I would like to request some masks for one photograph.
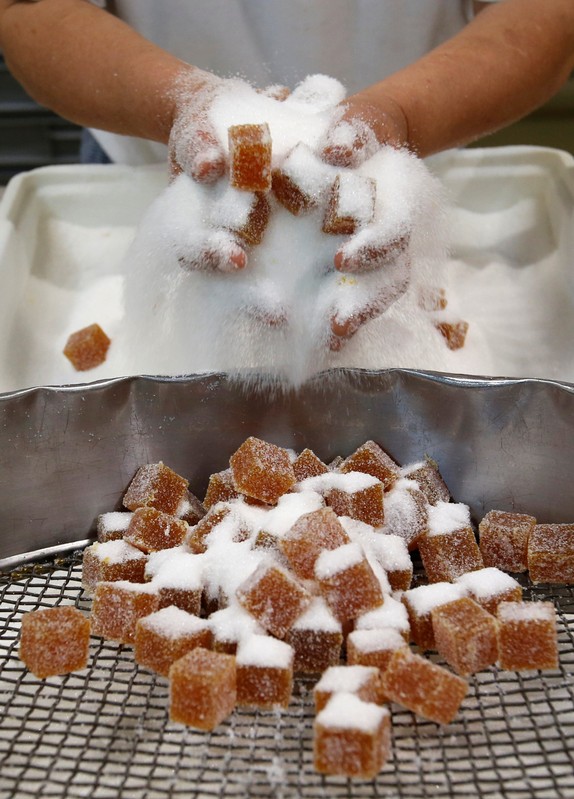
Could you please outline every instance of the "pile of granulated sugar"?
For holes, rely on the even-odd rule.
[[[327,166],[318,156],[325,134],[339,113],[337,106],[346,92],[333,78],[317,75],[306,78],[284,102],[256,92],[250,85],[236,80],[214,100],[209,117],[226,152],[230,125],[267,123],[271,132],[273,169],[282,165],[295,146],[301,143],[300,156],[290,159],[290,169],[320,200],[318,207],[296,216],[279,204],[270,191],[271,216],[261,244],[249,248],[247,268],[232,274],[196,271],[183,268],[178,260],[194,254],[205,235],[229,240],[229,233],[217,225],[242,213],[245,193],[230,189],[227,176],[211,186],[200,186],[185,175],[178,177],[153,204],[141,224],[125,262],[125,322],[112,343],[120,359],[135,373],[182,374],[208,370],[271,374],[297,386],[318,370],[338,365],[416,366],[455,372],[459,363],[432,322],[440,318],[457,320],[456,308],[449,305],[445,311],[422,310],[420,294],[441,286],[441,273],[445,259],[442,188],[420,160],[405,151],[384,147],[354,171]],[[382,242],[408,235],[408,246],[391,265],[366,274],[343,274],[334,269],[333,258],[346,237],[321,232],[327,193],[337,175],[351,173],[372,178],[376,184],[375,216],[368,226],[359,229],[357,243],[372,229]],[[348,317],[382,295],[392,297],[398,285],[407,283],[409,288],[380,319],[367,323],[339,354],[329,350],[331,316]],[[285,321],[272,327],[264,319],[270,315]],[[363,198],[357,197],[353,207],[360,210]]]

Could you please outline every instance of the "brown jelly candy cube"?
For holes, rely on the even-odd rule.
[[[369,440],[347,457],[339,466],[339,471],[343,473],[354,472],[363,472],[371,475],[381,481],[385,490],[389,490],[400,475],[400,467],[376,442]]]
[[[376,182],[371,178],[352,172],[346,172],[338,174],[331,188],[322,228],[324,233],[339,235],[353,235],[359,227],[367,225],[373,220],[375,205]]]
[[[212,223],[231,231],[248,246],[255,246],[261,243],[270,217],[271,208],[266,195],[260,192],[252,193],[239,191],[230,187],[216,205],[211,215]]]
[[[383,673],[388,666],[391,658],[395,651],[408,646],[403,637],[398,630],[391,628],[386,629],[354,630],[348,636],[346,641],[347,661],[350,665],[375,666]]]
[[[151,577],[153,584],[157,588],[160,609],[171,605],[195,615],[199,615],[201,611],[203,588],[203,575],[202,560],[193,554],[179,550],[162,550],[158,553],[166,552],[166,557],[155,565],[159,555],[151,555],[146,568],[146,577]]]
[[[241,606],[256,618],[263,628],[278,638],[283,638],[295,621],[310,604],[312,597],[305,587],[286,570],[279,565],[270,560],[261,563],[255,570],[238,588],[236,593]]]
[[[525,514],[495,510],[491,510],[483,518],[479,524],[479,544],[485,566],[498,568],[508,572],[525,572],[528,568],[528,541],[536,523],[535,517]]]
[[[220,502],[226,502],[238,497],[239,493],[234,487],[231,469],[228,469],[212,474],[209,479],[207,488],[203,503],[204,507],[209,509]]]
[[[168,606],[138,620],[136,626],[134,648],[134,658],[137,663],[167,677],[171,666],[174,662],[196,647],[211,648],[213,635],[207,621],[174,606]]]
[[[139,619],[160,609],[157,590],[152,584],[138,584],[125,581],[101,582],[96,585],[91,613],[92,633],[106,639],[124,643],[133,643],[135,639],[136,624]]]
[[[88,326],[71,334],[67,340],[63,352],[77,371],[86,371],[101,365],[106,359],[111,340],[97,323]]]
[[[324,550],[316,561],[315,573],[321,592],[335,616],[341,621],[353,619],[365,612],[383,604],[383,595],[380,584],[372,568],[359,545],[351,542],[334,550]]]
[[[316,712],[320,712],[335,693],[353,693],[365,702],[371,702],[381,705],[384,701],[384,696],[382,691],[381,676],[379,669],[373,666],[351,665],[333,665],[324,671],[319,680],[313,688],[314,703]]]
[[[427,457],[424,462],[413,464],[403,469],[403,476],[410,480],[415,481],[429,504],[435,505],[439,502],[450,502],[450,492],[441,474],[437,462]]]
[[[90,620],[74,606],[58,606],[50,608],[29,611],[22,616],[19,656],[26,666],[37,678],[42,679],[50,676],[66,674],[86,668],[88,659],[90,628]]]
[[[231,126],[228,131],[230,170],[229,186],[243,191],[256,192],[264,192],[271,189],[271,157],[272,145],[270,131],[268,125],[264,124],[243,124]]]
[[[89,594],[94,592],[97,582],[125,580],[137,583],[143,583],[147,557],[145,553],[123,540],[111,540],[104,543],[97,542],[84,550],[82,562],[82,586]]]
[[[357,617],[354,621],[354,629],[386,629],[391,628],[397,630],[407,643],[411,640],[411,635],[409,617],[405,604],[389,595],[385,595],[384,602],[382,605]]]
[[[269,636],[254,635],[243,639],[238,645],[236,657],[237,679],[237,704],[241,706],[256,707],[262,709],[269,709],[289,706],[293,687],[293,649],[286,643]]]
[[[457,578],[455,582],[463,587],[470,597],[488,612],[493,615],[497,615],[497,608],[501,601],[509,601],[514,602],[522,600],[522,588],[518,582],[508,574],[495,567],[485,567],[485,568],[464,574]]]
[[[201,501],[191,492],[187,491],[174,515],[189,525],[194,525],[204,517],[206,513],[206,509]]]
[[[369,551],[384,570],[392,591],[407,591],[411,586],[413,571],[413,563],[409,554],[407,542],[401,535],[386,534],[375,534],[370,540],[368,545]]]
[[[124,507],[133,511],[141,507],[151,507],[169,514],[176,515],[181,506],[182,501],[187,497],[188,481],[163,463],[163,462],[143,465],[137,472],[129,486],[123,500]]]
[[[468,322],[461,320],[451,322],[447,321],[435,321],[434,326],[443,337],[448,348],[453,351],[460,349],[464,346],[469,326]]]
[[[172,664],[169,672],[170,686],[170,721],[184,724],[205,731],[210,731],[214,729],[231,714],[235,707],[236,699],[236,674],[235,657],[197,647]]]
[[[190,528],[185,538],[184,544],[193,552],[198,554],[207,551],[207,546],[206,539],[220,523],[224,521],[230,514],[230,508],[226,505],[218,505],[212,506],[205,516],[195,525]]]
[[[335,618],[325,602],[321,597],[315,597],[309,607],[295,622],[285,636],[285,640],[294,650],[294,671],[304,673],[320,673],[329,667],[339,663],[343,642],[342,624]]]
[[[130,512],[119,512],[107,512],[99,515],[96,522],[97,540],[101,543],[112,540],[117,540],[122,539],[126,532],[132,515]]]
[[[318,158],[308,146],[299,142],[287,155],[279,168],[272,170],[272,190],[275,197],[280,204],[293,215],[297,216],[308,211],[321,203],[329,187],[331,180],[329,169]]]
[[[385,694],[390,700],[407,708],[418,715],[441,724],[448,724],[454,719],[468,690],[468,683],[459,676],[413,652],[408,647],[396,651],[382,677],[382,683]]]
[[[327,507],[303,515],[279,541],[280,549],[286,557],[291,568],[301,579],[314,579],[315,573],[315,563],[321,552],[326,549],[331,550],[351,542],[334,511]]]
[[[348,516],[375,527],[382,526],[385,518],[383,500],[384,491],[383,484],[377,479],[369,475],[358,472],[351,472],[336,476],[339,478],[333,486],[326,491],[325,498],[326,504],[333,509],[338,516]]]
[[[239,604],[232,604],[213,613],[209,616],[209,624],[213,634],[213,650],[229,654],[235,654],[240,640],[251,635],[264,635],[265,632],[252,615],[247,612]]]
[[[383,532],[388,535],[399,537],[405,542],[408,551],[416,549],[419,541],[429,530],[429,506],[425,496],[418,488],[416,483],[409,479],[401,479],[396,481],[391,489],[384,495],[384,521]]]
[[[125,541],[145,552],[149,552],[172,548],[182,543],[188,533],[189,527],[185,521],[151,507],[142,507],[135,510],[124,538]]]
[[[248,437],[230,458],[230,462],[234,484],[237,490],[241,493],[272,505],[276,504],[280,496],[287,492],[294,486],[296,479],[289,453],[286,449],[254,437]]]
[[[464,573],[482,568],[484,564],[470,521],[469,508],[463,504],[438,502],[438,504],[429,508],[429,531],[418,540],[418,547],[429,582],[451,581]]]
[[[314,766],[319,773],[345,776],[364,779],[374,779],[382,769],[390,756],[391,740],[390,714],[388,709],[372,703],[365,702],[353,693],[335,693],[317,716],[314,723]]]
[[[431,611],[433,629],[437,650],[458,674],[469,675],[485,669],[496,662],[498,655],[497,632],[497,623],[495,618],[469,597],[463,597],[457,600],[440,605]]]
[[[427,585],[422,585],[408,590],[402,595],[401,600],[407,610],[410,628],[411,640],[422,649],[436,649],[434,637],[431,614],[433,609],[441,605],[458,599],[465,595],[466,591],[462,585],[444,582]]]
[[[551,602],[539,601],[537,602],[503,602],[498,606],[499,656],[499,665],[503,670],[522,670],[553,669],[558,667],[558,650],[555,607]]]
[[[529,539],[528,548],[528,565],[530,577],[533,583],[545,583],[574,584],[574,524],[567,524],[541,524],[534,527]]]
[[[318,457],[312,450],[306,448],[299,454],[293,463],[293,467],[297,483],[307,478],[327,473],[330,469]]]

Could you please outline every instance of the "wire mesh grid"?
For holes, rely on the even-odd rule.
[[[322,776],[313,771],[312,736],[313,706],[310,680],[297,680],[295,693],[288,710],[263,712],[238,710],[212,733],[203,733],[169,722],[167,681],[136,665],[130,648],[93,638],[87,670],[41,681],[28,672],[18,657],[20,617],[26,610],[70,603],[87,612],[90,604],[81,587],[81,552],[68,557],[38,563],[0,577],[0,797],[75,797],[149,799],[176,797],[207,799],[214,797],[309,797],[384,797],[388,799],[477,796],[492,799],[548,799],[574,797],[574,758],[569,746],[574,737],[574,587],[533,586],[524,578],[525,599],[551,599],[557,608],[560,668],[549,672],[501,672],[494,667],[471,678],[469,692],[455,721],[443,728],[392,705],[393,756],[375,781],[364,781]]]

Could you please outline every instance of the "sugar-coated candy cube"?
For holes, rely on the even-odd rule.
[[[498,605],[499,665],[504,670],[522,670],[553,669],[558,667],[558,648],[556,622],[556,611],[552,602],[540,601],[536,602],[503,602]]]
[[[371,475],[381,481],[385,490],[389,490],[400,475],[400,467],[376,442],[369,440],[359,447],[340,464],[339,469],[342,473],[355,472],[363,472]]]
[[[347,662],[351,665],[375,666],[383,673],[388,666],[391,658],[396,650],[408,646],[403,637],[398,630],[391,628],[385,629],[357,629],[348,634],[346,642]]]
[[[291,698],[293,683],[293,649],[286,643],[266,635],[252,635],[241,640],[237,648],[236,660],[237,676],[237,705],[268,709],[288,706]]]
[[[382,677],[383,690],[388,699],[404,706],[418,715],[441,724],[448,724],[453,720],[468,690],[468,684],[463,678],[413,652],[408,647],[396,651]]]
[[[336,476],[340,478],[327,492],[324,500],[335,512],[339,516],[349,516],[376,527],[382,526],[384,519],[384,511],[383,498],[384,490],[383,485],[377,478],[361,472],[350,472]]]
[[[236,672],[235,657],[197,647],[172,664],[169,672],[170,688],[170,719],[174,722],[181,723],[205,731],[213,730],[233,712],[236,702]]]
[[[461,503],[450,503],[441,502],[429,507],[429,531],[418,540],[418,547],[429,582],[452,581],[463,573],[483,568],[483,560],[471,526],[468,506]]]
[[[123,499],[124,507],[133,511],[141,507],[151,507],[169,514],[176,515],[181,503],[187,495],[188,481],[160,461],[140,467],[130,484]]]
[[[140,507],[135,510],[123,540],[145,552],[150,552],[175,547],[182,543],[188,533],[189,525],[183,520],[158,510],[152,507]]]
[[[354,622],[354,626],[356,630],[385,629],[391,628],[397,630],[407,643],[411,640],[411,635],[409,617],[405,604],[391,596],[385,596],[384,603],[380,606],[357,617]]]
[[[151,584],[138,584],[126,581],[101,582],[96,585],[91,613],[92,633],[106,639],[124,643],[133,643],[135,639],[135,632],[137,621],[141,618],[159,609],[159,600],[156,588]]]
[[[195,525],[191,527],[186,535],[184,543],[192,552],[199,554],[207,551],[207,539],[221,524],[232,525],[235,529],[233,536],[234,541],[244,540],[248,537],[249,532],[241,523],[237,516],[233,515],[229,506],[222,503],[218,503],[210,508],[206,515]]]
[[[528,568],[528,541],[536,523],[535,517],[526,514],[494,510],[490,510],[479,523],[479,543],[484,565],[490,567],[496,567],[507,572],[525,572]]]
[[[305,143],[298,143],[287,155],[280,166],[272,171],[272,187],[273,193],[278,202],[292,214],[297,216],[320,204],[327,192],[332,178],[332,172]]]
[[[288,451],[281,447],[254,437],[248,437],[230,458],[230,463],[234,485],[239,492],[271,505],[276,504],[280,496],[289,491],[294,485],[296,480],[291,459]]]
[[[264,629],[279,638],[283,638],[295,621],[311,603],[312,596],[302,584],[286,570],[271,560],[264,560],[255,570],[238,588],[236,594],[241,605],[258,620]]]
[[[326,464],[311,450],[306,448],[299,454],[293,463],[293,467],[297,483],[307,478],[327,473],[329,470]]]
[[[193,493],[188,490],[174,514],[178,518],[184,521],[189,525],[194,525],[204,517],[206,513],[206,509],[203,504]]]
[[[79,610],[73,606],[64,605],[26,612],[22,617],[19,656],[29,670],[40,679],[55,675],[60,675],[86,668],[88,659],[90,628],[90,620]]]
[[[202,558],[178,548],[157,552],[166,553],[165,558],[159,559],[157,553],[150,555],[146,569],[146,577],[151,577],[153,585],[157,590],[160,609],[173,605],[182,610],[195,615],[200,615],[203,590],[203,563]]]
[[[340,620],[353,619],[365,612],[383,604],[383,594],[378,580],[361,547],[355,543],[350,543],[333,550],[324,550],[316,561],[315,568],[315,575],[322,593],[333,613]]]
[[[84,550],[82,562],[82,587],[91,594],[95,589],[97,582],[108,581],[126,580],[137,583],[144,582],[144,576],[147,557],[145,553],[123,540],[112,540],[102,543],[97,542]]]
[[[407,610],[410,626],[411,640],[422,649],[432,649],[436,647],[433,630],[431,613],[434,608],[446,603],[460,598],[466,594],[466,590],[462,585],[444,582],[427,585],[423,585],[410,589],[402,594],[401,600]]]
[[[377,533],[369,539],[368,549],[376,560],[383,568],[389,581],[390,587],[393,591],[404,591],[410,588],[413,575],[413,563],[409,554],[407,542],[402,536],[391,534]]]
[[[365,702],[372,702],[376,704],[381,704],[385,701],[382,689],[380,669],[373,666],[351,665],[333,665],[325,670],[313,689],[314,704],[316,712],[320,712],[335,693],[353,693]]]
[[[235,488],[230,467],[228,469],[212,474],[209,478],[207,489],[203,502],[204,507],[209,509],[220,502],[226,502],[238,497],[239,493]]]
[[[463,320],[451,321],[443,321],[434,321],[434,326],[443,337],[447,346],[451,350],[456,350],[460,349],[464,346],[469,326],[468,322]]]
[[[231,187],[244,191],[255,192],[264,192],[271,189],[271,163],[272,143],[269,127],[265,122],[261,124],[243,124],[231,126],[228,131],[230,170],[229,182]]]
[[[574,524],[565,524],[539,524],[534,527],[529,539],[528,548],[528,567],[531,580],[535,583],[551,583],[574,584]]]
[[[235,603],[219,610],[209,615],[209,624],[213,634],[213,644],[212,648],[216,651],[235,655],[240,640],[252,635],[262,635],[266,633],[253,616],[242,608],[239,604]]]
[[[101,365],[106,359],[111,340],[96,322],[73,333],[67,339],[63,352],[77,371],[86,371]]]
[[[306,515],[325,507],[323,497],[317,492],[304,490],[285,494],[279,498],[277,505],[267,510],[255,538],[255,546],[264,547],[279,553],[281,540],[286,536],[297,521]]]
[[[127,512],[116,511],[114,512],[107,512],[99,515],[96,522],[97,540],[102,543],[111,540],[117,540],[123,538],[131,520],[132,512]]]
[[[317,716],[314,723],[314,766],[319,773],[367,779],[372,779],[381,771],[390,756],[391,736],[390,714],[387,708],[372,703],[364,702],[353,693],[335,693]]]
[[[450,498],[450,492],[441,474],[437,463],[432,459],[427,457],[424,461],[415,463],[405,467],[402,471],[403,476],[408,479],[416,482],[429,504],[435,505],[439,502],[449,502]]]
[[[331,550],[351,542],[332,508],[326,507],[301,516],[279,542],[280,549],[286,557],[291,568],[301,579],[313,579],[315,574],[315,563],[322,551],[326,549]]]
[[[134,658],[137,663],[167,677],[171,664],[196,647],[210,649],[212,644],[212,633],[207,621],[174,606],[168,606],[138,620],[136,626],[134,648]]]
[[[358,227],[366,225],[373,220],[375,204],[376,183],[373,179],[351,171],[338,173],[331,188],[326,211],[322,227],[323,233],[339,235],[351,235],[355,233]]]
[[[508,574],[495,567],[484,567],[486,568],[463,574],[454,581],[462,586],[471,598],[492,615],[496,615],[498,605],[503,601],[522,601],[522,588],[518,582]]]
[[[471,598],[463,597],[434,608],[431,612],[433,631],[437,650],[454,670],[461,675],[469,675],[485,669],[496,662],[498,655],[497,632],[497,623],[495,618]]]
[[[257,245],[261,243],[270,215],[270,205],[265,194],[258,192],[250,193],[227,186],[225,192],[214,204],[211,212],[210,221],[216,226],[225,228],[233,232],[247,245]]]
[[[427,533],[429,528],[428,517],[428,503],[425,496],[413,480],[402,478],[396,481],[389,491],[385,492],[384,503],[384,523],[381,531],[388,535],[397,536],[404,540],[408,550],[414,550],[418,545],[418,540]]]
[[[340,659],[343,642],[342,625],[334,616],[322,597],[315,597],[308,608],[295,622],[285,637],[285,642],[291,645],[294,652],[294,671],[304,673],[320,673],[329,667],[338,663]]]

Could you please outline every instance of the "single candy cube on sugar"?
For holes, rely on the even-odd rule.
[[[373,779],[382,769],[390,756],[391,742],[391,726],[389,709],[372,703],[365,702],[353,693],[335,693],[317,716],[314,723],[314,766],[319,773],[367,779]]]
[[[140,507],[134,511],[132,518],[124,537],[125,541],[145,552],[150,552],[175,547],[183,542],[189,530],[189,525],[184,521],[176,517],[158,510],[152,507]]]
[[[153,572],[152,583],[157,590],[160,609],[173,605],[182,610],[195,615],[200,615],[203,590],[203,577],[204,561],[200,556],[183,551],[178,547],[173,550],[173,555],[164,559]]]
[[[543,583],[574,584],[574,524],[539,524],[534,527],[529,539],[528,548],[528,567],[531,580],[535,583]]]
[[[167,677],[172,664],[191,650],[197,647],[211,649],[213,636],[207,621],[174,606],[168,606],[138,620],[136,625],[134,647],[134,658],[137,663]]]
[[[448,503],[441,502],[429,507],[429,528],[427,533],[418,540],[418,547],[429,582],[451,581],[464,573],[483,568],[484,564],[471,524],[468,506],[461,503]]]
[[[374,179],[349,171],[339,173],[336,177],[331,189],[322,228],[324,233],[339,235],[353,235],[359,227],[367,225],[373,220],[375,205],[376,183]]]
[[[463,320],[455,321],[435,321],[434,326],[442,336],[448,348],[454,351],[460,349],[465,345],[469,324]]]
[[[429,527],[428,514],[428,503],[424,495],[417,486],[417,483],[409,479],[401,478],[395,482],[391,489],[385,493],[384,502],[384,511],[385,515],[382,530],[384,534],[403,538],[409,552],[417,548],[419,540],[428,532]]]
[[[400,467],[375,441],[368,440],[345,459],[339,466],[339,471],[343,473],[356,472],[362,472],[371,475],[381,481],[386,492],[400,476]]]
[[[501,669],[521,671],[523,670],[554,669],[558,667],[558,648],[556,622],[556,610],[551,602],[540,601],[536,602],[503,602],[498,606],[499,640],[499,664]]]
[[[449,490],[441,474],[437,463],[428,457],[423,461],[405,466],[402,470],[402,475],[409,480],[415,481],[429,504],[435,505],[439,502],[449,502],[451,498]]]
[[[268,125],[264,124],[243,124],[231,126],[228,131],[230,171],[229,182],[231,187],[239,190],[253,192],[264,192],[271,189],[271,166],[272,144],[270,132]]]
[[[285,637],[285,642],[291,646],[294,652],[294,671],[304,673],[320,673],[329,667],[339,663],[343,642],[343,635],[341,622],[337,620],[322,597],[315,597],[308,608],[295,622]]]
[[[139,549],[134,547],[124,540],[119,539],[101,543],[97,542],[84,550],[82,561],[82,587],[89,593],[93,593],[98,582],[103,581],[111,581],[126,580],[137,583],[143,583],[145,579],[145,569],[147,561],[147,555]]]
[[[258,620],[265,630],[279,638],[283,638],[299,616],[307,609],[313,597],[298,580],[277,563],[265,559],[255,570],[238,588],[236,594],[241,605]]]
[[[123,499],[124,507],[133,511],[142,507],[151,507],[169,514],[176,515],[183,500],[187,497],[188,481],[160,461],[140,467],[130,484]]]
[[[357,617],[354,622],[355,629],[360,630],[383,629],[391,628],[397,630],[407,643],[411,640],[411,635],[409,617],[406,605],[402,602],[391,596],[385,596],[383,605],[380,606]]]
[[[237,602],[211,614],[208,619],[213,635],[213,647],[214,651],[235,655],[240,641],[244,638],[254,635],[264,635],[265,631],[251,614],[246,611]]]
[[[293,467],[297,483],[307,478],[327,473],[329,470],[326,464],[311,450],[306,448],[299,454],[293,463]]]
[[[169,671],[170,689],[170,700],[169,711],[171,721],[184,724],[205,731],[212,731],[231,714],[236,705],[236,672],[235,657],[197,647],[172,664]]]
[[[330,486],[327,490],[325,496],[326,504],[332,508],[338,516],[349,516],[377,528],[384,524],[384,491],[383,484],[376,478],[365,473],[352,471],[344,474],[332,473],[324,477],[330,478]],[[321,476],[310,480],[322,480]]]
[[[254,437],[248,437],[230,458],[230,463],[234,485],[239,492],[271,505],[276,504],[280,496],[288,492],[295,485],[296,480],[290,455],[286,449]]]
[[[238,497],[239,493],[234,487],[231,468],[215,473],[210,476],[203,504],[208,510],[220,502],[226,502]]]
[[[96,524],[97,540],[101,543],[112,540],[122,539],[129,525],[132,516],[132,512],[126,512],[117,511],[113,512],[108,512],[98,515]]]
[[[178,518],[184,521],[189,525],[194,525],[204,517],[206,513],[206,509],[203,504],[193,493],[188,490],[174,514]]]
[[[346,640],[347,662],[352,665],[375,666],[383,673],[388,666],[391,658],[395,651],[408,646],[403,637],[398,630],[391,628],[385,629],[356,629],[349,634]]]
[[[279,541],[279,546],[290,566],[297,576],[303,579],[313,579],[315,575],[315,562],[323,550],[331,550],[349,543],[350,539],[332,508],[326,507],[301,516],[291,528]]]
[[[448,724],[454,719],[468,690],[468,683],[461,677],[413,652],[408,647],[395,651],[382,677],[383,690],[388,699],[407,708],[418,715],[441,724]]]
[[[293,666],[294,654],[292,649],[286,642],[264,635],[252,635],[241,640],[237,648],[236,660],[237,676],[237,702],[238,706],[256,707],[262,709],[269,709],[289,706],[293,687]]]
[[[361,547],[355,543],[350,543],[333,550],[324,550],[316,561],[315,573],[321,592],[335,616],[342,621],[353,619],[365,612],[383,604],[384,598],[380,584]]]
[[[259,529],[255,538],[255,547],[264,547],[280,555],[280,547],[282,539],[288,534],[293,526],[303,517],[325,507],[324,499],[319,493],[311,491],[300,491],[285,494],[279,498],[277,505],[265,511],[258,524]]]
[[[376,533],[369,539],[368,548],[373,556],[382,567],[386,574],[392,591],[404,591],[410,589],[413,575],[413,563],[409,553],[407,543],[403,537],[398,535],[382,533]]]
[[[490,510],[481,520],[478,527],[480,549],[485,566],[498,568],[504,571],[518,573],[528,571],[528,541],[536,523],[535,517],[526,514],[494,510]]]
[[[153,584],[138,584],[127,581],[101,582],[96,585],[91,613],[92,633],[105,639],[130,644],[134,642],[137,621],[141,618],[154,612],[159,609],[159,600],[157,590]]]
[[[293,215],[298,216],[323,203],[332,182],[333,170],[329,167],[304,143],[300,142],[289,152],[279,167],[272,171],[272,190],[275,197],[280,204]]]
[[[469,675],[485,669],[496,662],[498,656],[497,623],[495,618],[471,598],[463,597],[434,608],[431,612],[433,631],[437,650],[458,674]]]
[[[506,573],[495,567],[485,567],[485,568],[464,574],[455,579],[455,583],[460,584],[472,599],[491,614],[496,615],[498,605],[503,601],[522,601],[522,588],[516,580]]]
[[[372,702],[376,704],[381,704],[385,701],[382,687],[380,670],[373,666],[351,665],[334,665],[325,670],[313,689],[313,694],[316,713],[320,712],[335,693],[352,693],[365,702]]]
[[[433,609],[441,605],[458,599],[466,595],[466,590],[462,585],[444,582],[427,585],[423,585],[410,589],[402,594],[401,600],[407,610],[410,628],[411,640],[424,650],[436,649],[431,613]]]
[[[247,245],[255,246],[261,244],[269,219],[271,210],[269,202],[264,194],[260,192],[251,193],[227,186],[222,196],[215,201],[211,209],[210,220],[213,225],[227,229],[233,232]]]
[[[39,679],[57,675],[61,675],[84,669],[87,665],[89,648],[90,622],[83,613],[74,606],[65,605],[25,612],[22,617],[19,650],[19,656],[29,670]]]
[[[63,351],[65,355],[77,371],[86,371],[101,365],[106,359],[111,340],[99,325],[95,323],[72,333],[68,338]]]

